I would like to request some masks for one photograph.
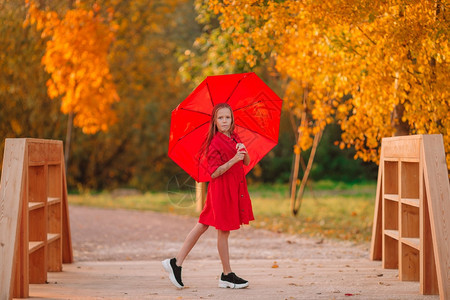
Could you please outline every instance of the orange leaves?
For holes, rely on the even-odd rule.
[[[318,129],[337,118],[344,132],[342,138],[345,144],[354,146],[357,151],[357,156],[367,160],[377,161],[381,139],[398,131],[403,121],[409,126],[409,133],[442,133],[445,139],[449,139],[448,122],[450,110],[448,82],[450,82],[450,71],[448,67],[450,31],[449,21],[444,17],[442,4],[424,1],[408,2],[397,1],[389,2],[375,0],[370,2],[329,0],[321,1],[264,1],[243,0],[239,1],[209,1],[210,7],[220,14],[221,27],[227,30],[233,28],[232,37],[241,46],[234,50],[236,57],[245,58],[251,66],[254,50],[276,59],[276,70],[290,80],[287,86],[285,99],[298,117],[305,113],[308,117],[308,125],[302,124],[305,141],[300,145],[301,149],[310,145],[307,136],[315,130],[307,131],[306,127]],[[394,114],[397,105],[403,105],[405,110],[402,116]],[[450,154],[450,143],[446,143],[446,151]],[[350,99],[344,100],[344,95],[351,95]]]
[[[47,83],[47,90],[50,98],[62,97],[61,111],[67,114],[71,112],[75,112],[74,125],[82,128],[85,133],[91,134],[101,130],[106,131],[108,127],[116,121],[116,115],[112,108],[112,104],[119,100],[109,69],[108,56],[110,46],[114,38],[113,31],[98,13],[100,7],[96,4],[91,11],[78,8],[68,10],[62,19],[53,11],[43,11],[38,9],[32,0],[29,4],[28,16],[25,24],[36,24],[38,29],[42,28],[42,37],[52,37],[47,42],[46,51],[42,59],[42,63],[47,71],[51,76]]]

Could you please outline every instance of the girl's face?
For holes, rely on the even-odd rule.
[[[226,108],[222,108],[217,111],[216,118],[215,122],[218,129],[221,133],[229,133],[231,127],[232,121],[232,117],[230,109]]]

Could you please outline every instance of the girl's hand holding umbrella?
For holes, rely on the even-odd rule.
[[[237,152],[235,156],[233,158],[234,162],[238,162],[244,160],[245,152]]]
[[[247,150],[244,144],[242,143],[237,143],[236,146],[236,148],[238,152],[241,151],[247,152]]]
[[[249,156],[246,148],[244,144],[242,143],[238,143],[236,144],[237,152],[236,157],[239,154],[243,154],[243,158],[238,160],[243,160],[244,165],[248,166],[250,162],[250,158]]]

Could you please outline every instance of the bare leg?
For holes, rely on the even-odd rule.
[[[209,228],[209,227],[210,226],[199,223],[198,222],[187,236],[184,242],[182,247],[179,251],[176,257],[176,263],[179,267],[180,266],[182,265],[185,259],[196,243],[201,235]]]
[[[218,234],[217,245],[220,258],[222,263],[223,269],[223,273],[226,275],[231,272],[230,262],[229,255],[228,238],[230,233],[231,232],[227,231],[218,230]]]

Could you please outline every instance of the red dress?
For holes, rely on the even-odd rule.
[[[239,161],[228,170],[220,176],[211,180],[208,186],[207,198],[205,206],[199,217],[199,223],[212,226],[220,230],[226,231],[239,229],[241,224],[247,224],[254,219],[251,202],[248,192],[243,166],[243,161]],[[208,162],[208,170],[209,174],[213,174],[216,169],[227,162],[234,157],[237,151],[236,144],[241,142],[238,136],[233,133],[230,138],[222,133],[218,132],[213,138],[209,147],[207,158]]]

